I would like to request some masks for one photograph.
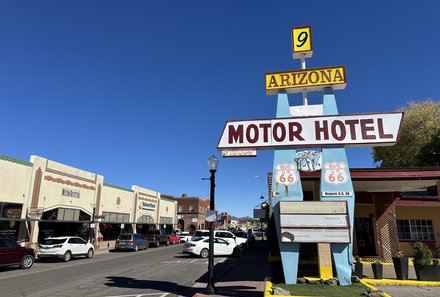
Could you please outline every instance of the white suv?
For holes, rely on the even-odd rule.
[[[248,245],[247,244],[247,239],[245,238],[235,236],[232,232],[224,230],[214,230],[214,238],[221,238],[225,240],[234,245],[239,245],[242,249],[247,250]],[[200,237],[209,238],[209,230],[203,229],[205,230],[196,230],[194,234],[194,237]]]
[[[93,245],[79,237],[64,236],[66,237],[52,237],[44,239],[42,243],[39,244],[39,251],[38,256],[40,259],[49,258],[60,258],[67,263],[72,257],[83,256],[87,258],[92,258],[95,250]]]

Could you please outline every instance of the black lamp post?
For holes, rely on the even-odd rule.
[[[88,241],[92,243],[92,238],[91,225],[94,224],[95,218],[95,213],[96,209],[95,204],[93,204],[93,208],[91,222],[89,224],[88,237]]]
[[[215,221],[210,222],[209,249],[208,272],[208,281],[206,289],[206,294],[211,295],[216,294],[216,289],[214,285],[214,266],[213,262],[214,250],[214,225]],[[211,211],[215,210],[214,194],[215,186],[215,175],[218,165],[219,160],[213,155],[208,159],[208,168],[211,174],[210,179],[210,209]]]

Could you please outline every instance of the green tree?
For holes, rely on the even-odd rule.
[[[384,168],[407,167],[440,166],[439,162],[440,146],[440,102],[429,99],[419,102],[412,101],[407,103],[407,107],[397,109],[400,111],[405,111],[400,132],[400,138],[394,146],[374,147],[372,154],[373,160],[376,166]]]

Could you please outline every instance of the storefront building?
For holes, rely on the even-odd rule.
[[[195,197],[188,197],[185,193],[180,197],[174,197],[174,200],[178,202],[177,215],[178,221],[177,219],[178,228],[182,231],[188,231],[192,232],[198,229],[205,229],[206,227],[205,216],[206,218],[206,211],[209,210],[210,204],[209,199],[205,198]]]
[[[101,234],[104,240],[115,240],[120,233],[137,232],[137,226],[144,232],[152,228],[158,228],[161,221],[170,231],[176,226],[177,210],[177,202],[166,199],[161,203],[161,193],[137,186],[133,186],[129,189],[104,183],[104,176],[79,169],[37,156],[31,156],[29,163],[6,156],[0,156],[0,236],[7,237],[20,241],[37,242],[48,236],[75,235],[85,238],[97,238]]]

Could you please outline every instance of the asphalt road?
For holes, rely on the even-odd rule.
[[[181,253],[183,244],[157,248],[150,248],[146,251],[117,253],[113,252],[95,255],[92,259],[77,258],[66,263],[54,261],[37,263],[29,270],[24,270],[12,268],[0,268],[0,296],[14,297],[18,296],[22,297],[27,296],[37,297],[42,296],[59,297],[85,296],[96,297],[132,297],[156,296],[160,297],[171,296],[191,296],[195,293],[199,292],[206,286],[206,282],[207,260],[186,255]],[[223,258],[215,257],[215,272],[221,274],[234,264],[237,259],[233,258]]]

